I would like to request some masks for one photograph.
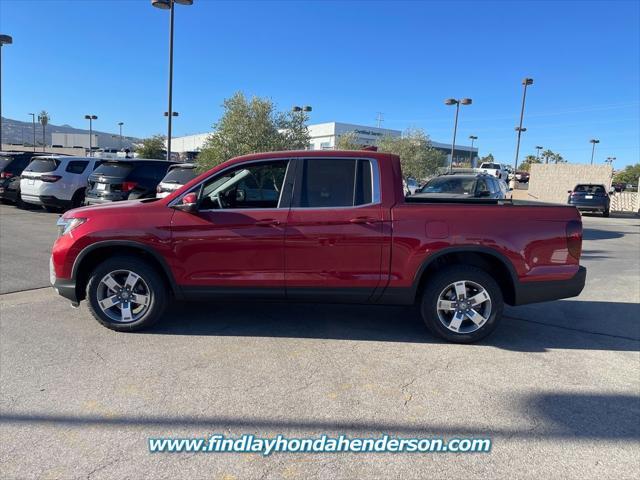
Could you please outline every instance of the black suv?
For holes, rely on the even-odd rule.
[[[19,207],[24,207],[25,205],[20,196],[20,176],[24,170],[35,156],[45,155],[44,153],[26,152],[0,152],[0,200],[14,203]]]
[[[85,200],[86,205],[134,199],[155,197],[156,189],[158,184],[166,174],[170,166],[176,163],[163,160],[132,159],[106,160],[89,176]]]
[[[476,198],[499,199],[506,199],[511,197],[510,189],[505,182],[491,175],[483,173],[478,174],[462,173],[447,173],[431,179],[422,187],[415,192],[414,196],[425,198]]]

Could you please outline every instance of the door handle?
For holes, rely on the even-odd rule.
[[[254,225],[261,226],[277,226],[281,224],[278,220],[269,218],[270,219],[265,219],[257,220]]]
[[[371,224],[377,222],[377,219],[372,217],[355,217],[357,218],[352,218],[349,223],[358,224]]]

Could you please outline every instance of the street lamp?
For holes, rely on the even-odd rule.
[[[515,158],[514,171],[517,171],[517,166],[518,162],[519,152],[521,137],[522,132],[527,131],[522,126],[525,106],[527,87],[533,84],[533,78],[524,78],[522,81],[523,89],[523,93],[521,109],[519,127],[516,128],[517,134],[517,144]]]
[[[292,112],[310,112],[312,111],[312,107],[308,105],[302,107],[298,106],[293,106],[292,108]]]
[[[35,153],[36,149],[36,133],[35,118],[35,114],[33,113],[29,113],[27,114],[32,116],[33,132],[33,150]]]
[[[473,151],[474,141],[478,139],[478,137],[470,134],[469,139],[471,139],[471,143],[470,162],[470,166],[473,167]]]
[[[468,105],[472,104],[472,99],[467,98],[458,99],[450,98],[444,101],[446,105],[456,105],[456,111],[455,116],[453,136],[451,152],[451,159],[449,169],[450,173],[452,171],[456,137],[459,109],[460,105]]]
[[[166,10],[170,10],[169,43],[169,68],[168,91],[168,112],[172,112],[172,94],[173,72],[173,48],[174,26],[174,4],[191,5],[193,4],[193,0],[151,0],[152,5],[157,8]],[[167,160],[168,162],[171,158],[172,115],[167,114],[168,123],[167,124]]]
[[[12,44],[13,40],[11,36],[2,34],[0,34],[0,150],[2,147],[2,106],[1,102],[2,96],[1,82],[2,76],[2,58],[1,54],[2,50],[2,46]]]
[[[93,120],[97,120],[99,118],[95,115],[85,115],[84,118],[88,120],[89,120],[90,130],[89,146],[90,152],[90,156],[93,156],[92,137],[92,122]]]
[[[536,146],[535,149],[537,150],[536,159],[539,159],[540,151],[541,150],[545,147],[542,146]]]
[[[616,157],[607,157],[607,160],[606,158],[605,163],[610,164],[608,165],[612,165],[612,164],[616,159]]]
[[[592,143],[592,150],[591,161],[591,165],[593,165],[593,164],[595,149],[596,144],[601,142],[597,139],[592,139],[588,142]]]
[[[119,129],[120,145],[120,149],[122,149],[123,143],[122,128],[124,124],[123,122],[118,122]]]

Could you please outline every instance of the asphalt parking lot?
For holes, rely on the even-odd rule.
[[[84,305],[76,310],[47,287],[48,256],[55,234],[55,215],[0,205],[0,476],[4,478],[338,478],[634,478],[640,468],[640,218],[584,216],[585,235],[583,263],[588,269],[587,288],[578,298],[508,309],[503,324],[493,336],[480,344],[469,346],[446,344],[429,335],[411,308],[320,305],[245,304],[175,304],[153,330],[135,334],[118,334],[96,324]],[[246,432],[265,437],[280,433],[299,438],[334,432],[363,437],[385,433],[407,437],[492,437],[494,446],[489,454],[274,454],[266,458],[253,454],[149,454],[147,437],[204,436],[216,432],[236,437]]]

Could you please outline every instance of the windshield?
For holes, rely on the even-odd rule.
[[[163,178],[162,183],[172,183],[184,185],[191,180],[197,176],[195,169],[191,168],[175,168],[170,170],[167,175]]]
[[[473,193],[475,178],[471,177],[439,177],[431,180],[420,190],[420,193],[439,193],[460,194],[469,195]]]
[[[27,167],[24,171],[31,172],[51,172],[56,170],[60,163],[60,160],[51,158],[45,158],[41,159],[33,160]]]
[[[500,169],[500,165],[499,164],[491,163],[483,163],[480,168],[489,169]]]

